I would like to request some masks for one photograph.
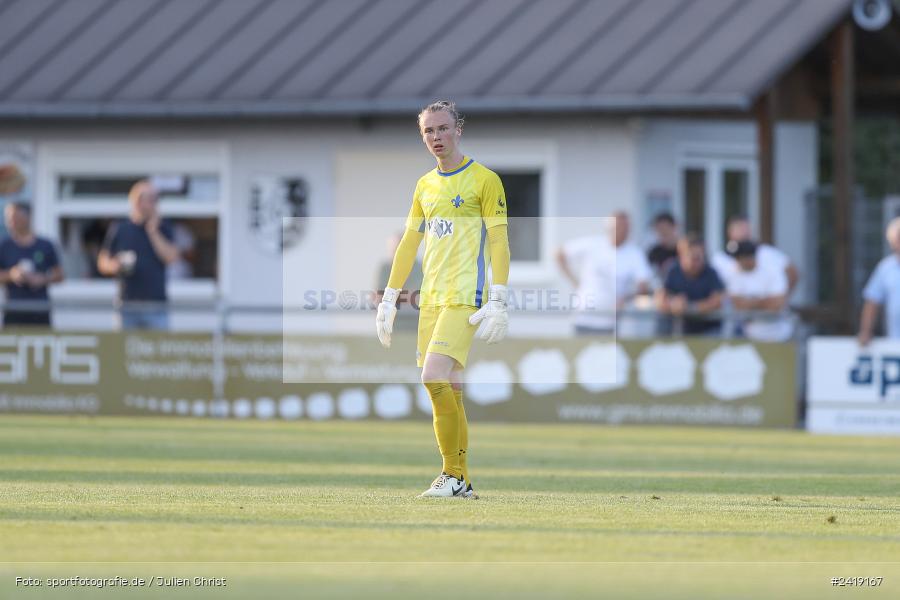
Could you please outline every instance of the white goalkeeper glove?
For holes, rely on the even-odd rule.
[[[480,339],[486,340],[488,344],[498,343],[505,338],[508,328],[508,319],[507,303],[508,291],[506,285],[490,285],[489,296],[489,301],[469,318],[469,324],[476,325],[484,320],[485,324]]]
[[[383,347],[389,348],[391,344],[391,338],[394,320],[397,312],[396,303],[400,290],[387,287],[384,291],[383,297],[381,302],[378,306],[376,318],[376,331],[379,339]]]

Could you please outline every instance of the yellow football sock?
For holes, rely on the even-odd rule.
[[[428,382],[424,384],[429,394],[433,408],[433,424],[438,445],[443,461],[443,473],[459,478],[463,475],[459,462],[459,418],[457,404],[451,385],[447,380],[438,382]]]
[[[467,483],[471,483],[468,470],[467,463],[468,431],[467,419],[463,402],[461,389],[454,389],[454,393],[458,411],[459,433],[459,463],[463,476]]]

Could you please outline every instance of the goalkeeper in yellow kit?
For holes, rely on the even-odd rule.
[[[477,497],[470,482],[467,464],[468,428],[462,397],[462,374],[478,323],[485,322],[481,337],[489,343],[499,342],[505,337],[508,325],[507,290],[510,256],[507,232],[507,205],[501,181],[496,174],[463,154],[459,148],[463,122],[451,101],[439,101],[424,107],[418,119],[423,142],[437,161],[437,168],[419,178],[404,233],[395,255],[388,283],[376,317],[377,334],[382,345],[389,348],[398,295],[412,268],[420,242],[425,239],[416,364],[422,368],[422,380],[432,401],[434,429],[443,463],[442,472],[421,497]],[[492,265],[493,280],[488,288],[487,270]]]

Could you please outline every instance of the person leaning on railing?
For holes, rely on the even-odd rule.
[[[677,262],[668,270],[663,285],[656,293],[656,304],[658,312],[679,319],[683,319],[681,333],[688,335],[715,335],[721,333],[721,320],[709,317],[718,311],[722,305],[724,286],[714,269],[706,263],[704,243],[696,235],[688,235],[677,243]]]
[[[787,283],[787,296],[789,297],[795,288],[800,278],[800,272],[785,252],[771,245],[754,241],[752,224],[746,216],[740,215],[734,215],[728,219],[726,230],[727,236],[727,242],[724,249],[713,253],[710,263],[723,281],[727,281],[731,274],[739,268],[734,258],[733,253],[739,243],[753,241],[756,245],[756,261],[758,266],[766,270],[776,269],[784,273]]]
[[[644,252],[629,241],[630,219],[624,211],[617,211],[603,223],[605,231],[588,236],[570,240],[557,250],[556,259],[561,272],[572,284],[575,290],[574,322],[576,335],[591,335],[617,333],[621,335],[624,328],[626,336],[636,329],[635,324],[627,319],[617,325],[616,320],[617,312],[629,313],[636,298],[649,294],[652,272]]]
[[[4,317],[4,325],[38,325],[49,326],[51,322],[49,304],[48,285],[63,281],[63,274],[54,246],[49,240],[37,236],[32,232],[30,207],[23,203],[9,203],[4,210],[5,223],[10,235],[0,243],[0,283],[5,284],[7,301],[13,305],[20,304],[20,310],[6,309]]]
[[[738,329],[736,333],[753,340],[768,342],[779,342],[789,340],[794,326],[785,313],[789,291],[789,282],[784,270],[763,264],[757,259],[758,245],[752,241],[742,241],[735,244],[729,244],[728,251],[737,263],[737,268],[729,272],[725,279],[726,290],[732,306],[736,311],[753,313],[747,318],[738,318]]]

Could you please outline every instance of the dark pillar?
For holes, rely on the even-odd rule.
[[[755,109],[755,114],[757,137],[758,180],[760,207],[759,218],[759,235],[760,241],[770,244],[774,244],[774,163],[775,159],[774,132],[775,113],[774,106],[774,91],[769,91],[758,100]]]
[[[853,163],[853,142],[855,79],[854,66],[854,30],[852,21],[846,19],[833,33],[831,41],[831,92],[832,100],[834,201],[833,230],[835,299],[839,316],[839,328],[845,333],[850,333],[855,318],[851,313],[854,295],[858,292],[852,288],[852,200],[854,180]]]

